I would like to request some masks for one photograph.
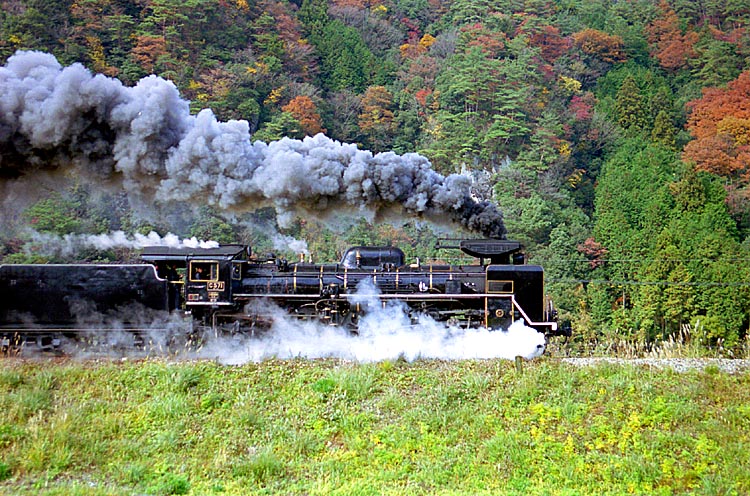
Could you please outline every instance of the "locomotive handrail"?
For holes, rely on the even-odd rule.
[[[552,332],[556,332],[558,327],[557,322],[535,322],[531,320],[523,309],[517,303],[514,295],[510,295],[513,306],[516,308],[525,320],[528,326],[534,326],[536,325],[541,326],[549,326]]]
[[[409,293],[383,294],[371,295],[381,299],[396,299],[398,300],[409,299],[473,299],[489,297],[492,298],[511,298],[512,294],[490,293],[425,293]],[[309,299],[314,295],[310,294],[278,293],[235,293],[234,296],[244,298],[292,298]],[[340,299],[349,299],[349,297],[361,296],[354,293],[342,293]]]

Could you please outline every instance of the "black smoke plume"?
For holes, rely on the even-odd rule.
[[[218,122],[210,109],[191,116],[189,106],[172,83],[155,76],[146,77],[133,87],[126,87],[116,79],[92,74],[79,63],[63,68],[52,55],[38,52],[17,52],[0,70],[0,191],[8,193],[16,185],[33,186],[38,178],[71,174],[95,185],[124,188],[133,204],[168,204],[174,201],[211,204],[229,212],[252,211],[265,206],[275,207],[281,225],[287,225],[296,216],[328,220],[340,214],[365,216],[374,219],[410,214],[442,225],[446,220],[485,236],[502,238],[506,235],[501,213],[493,203],[477,201],[470,196],[470,178],[460,175],[443,176],[432,169],[427,159],[417,154],[373,153],[319,135],[301,140],[285,139],[267,144],[251,140],[247,121]]]

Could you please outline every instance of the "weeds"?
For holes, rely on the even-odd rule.
[[[743,469],[750,464],[747,436],[750,420],[750,374],[730,375],[714,368],[684,374],[609,364],[582,370],[545,358],[525,364],[524,375],[517,375],[511,361],[485,361],[355,364],[336,361],[271,361],[239,367],[222,367],[209,363],[103,363],[5,362],[0,365],[0,493],[30,494],[104,494],[113,495],[146,494],[563,494],[572,487],[579,494],[750,493],[750,478]]]
[[[280,477],[285,473],[284,464],[274,453],[269,450],[265,450],[261,452],[237,459],[233,464],[232,471],[232,475],[237,478],[246,478],[256,483],[267,483],[272,479]]]
[[[12,471],[9,465],[3,462],[0,462],[0,482],[4,481],[8,479],[12,476]]]
[[[750,358],[750,332],[737,346],[730,348],[725,347],[723,341],[719,339],[715,342],[707,343],[699,328],[695,329],[690,325],[686,324],[677,332],[657,339],[645,337],[639,333],[614,331],[604,335],[588,336],[585,341],[558,342],[554,341],[548,344],[547,349],[548,354],[556,356],[600,356],[626,358]]]
[[[24,377],[19,371],[10,369],[12,370],[4,370],[0,371],[0,386],[6,391],[12,391],[16,389],[24,383]]]
[[[161,476],[154,484],[149,487],[148,491],[150,494],[163,495],[179,495],[188,494],[190,487],[188,479],[183,475],[168,473]]]
[[[367,364],[353,367],[340,367],[333,370],[326,379],[317,382],[319,388],[326,389],[326,384],[331,385],[335,385],[335,389],[337,389],[347,401],[354,402],[359,401],[368,397],[376,390],[377,372],[376,368],[372,365]]]
[[[186,392],[197,387],[203,378],[204,373],[199,369],[191,366],[187,366],[179,369],[175,374],[175,387],[177,391]]]

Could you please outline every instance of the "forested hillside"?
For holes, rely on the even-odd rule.
[[[503,212],[509,238],[523,241],[533,262],[545,265],[549,287],[563,318],[571,319],[577,339],[586,345],[613,341],[651,343],[679,334],[727,353],[747,351],[750,320],[750,4],[739,0],[593,0],[337,0],[269,1],[231,0],[0,0],[0,60],[4,63],[20,49],[52,53],[63,66],[77,63],[132,87],[151,73],[174,82],[193,113],[209,108],[220,121],[246,120],[254,139],[266,142],[319,134],[375,152],[418,153],[428,158],[436,172],[471,175],[475,197],[495,201]],[[43,235],[168,232],[223,242],[240,241],[271,250],[279,237],[304,241],[317,259],[333,259],[347,244],[392,243],[404,247],[409,256],[450,256],[432,249],[438,235],[423,223],[379,223],[373,228],[364,219],[341,233],[303,218],[276,234],[275,213],[267,209],[231,217],[205,204],[196,211],[185,205],[167,217],[149,218],[116,193],[92,195],[89,184],[81,182],[36,199],[23,211],[11,210],[6,198],[0,236],[2,263],[59,260],[73,255],[41,249]],[[77,252],[77,258],[110,260],[130,256],[128,251]],[[0,179],[8,161],[0,156]]]

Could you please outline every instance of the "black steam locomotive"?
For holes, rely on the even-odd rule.
[[[187,248],[147,247],[141,253],[142,264],[90,264],[0,265],[0,334],[6,346],[19,336],[32,340],[45,348],[56,347],[60,335],[109,330],[114,327],[136,333],[149,327],[156,316],[166,314],[184,316],[191,329],[209,329],[215,332],[243,332],[267,326],[273,318],[269,303],[296,318],[318,320],[324,323],[356,330],[359,319],[367,310],[356,296],[363,284],[368,284],[373,295],[383,306],[398,300],[415,320],[422,315],[428,315],[437,321],[465,327],[506,328],[518,319],[548,335],[563,334],[556,321],[556,312],[545,295],[543,268],[526,264],[520,243],[506,240],[480,239],[461,241],[453,247],[477,259],[479,263],[460,265],[406,263],[403,251],[395,247],[355,247],[348,250],[339,263],[322,264],[288,261],[271,255],[264,257],[253,256],[248,246],[230,245],[213,248]]]

